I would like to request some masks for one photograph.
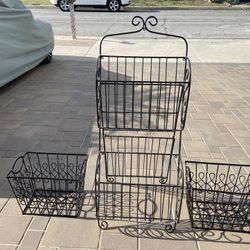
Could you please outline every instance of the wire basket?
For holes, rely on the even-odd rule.
[[[108,220],[125,220],[134,221],[159,222],[165,225],[166,231],[171,232],[175,229],[176,224],[179,220],[181,205],[183,194],[183,176],[182,167],[180,167],[181,161],[179,155],[175,155],[172,164],[172,170],[171,172],[172,184],[162,184],[162,177],[153,177],[153,171],[150,164],[145,164],[144,175],[133,174],[133,171],[138,172],[136,164],[127,169],[127,174],[119,175],[114,175],[111,177],[107,177],[105,170],[105,155],[101,153],[98,159],[97,164],[95,185],[96,189],[96,213],[100,228],[104,229],[108,229]],[[145,175],[151,171],[152,173],[147,175]],[[120,168],[117,164],[115,167]],[[155,157],[151,155],[150,157]]]
[[[17,159],[7,177],[23,214],[40,215],[74,217],[79,215],[81,208],[81,204],[84,194],[84,181],[86,169],[87,155],[77,154],[45,153],[28,152]]]
[[[107,129],[159,131],[173,131],[184,128],[185,123],[190,86],[190,74],[186,73],[190,71],[190,63],[188,58],[184,57],[142,57],[120,56],[100,56],[98,60],[97,79],[98,119],[98,123],[101,128]]]
[[[146,133],[139,133],[131,131],[130,132],[116,133],[112,132],[112,133],[105,132],[104,135],[103,146],[100,151],[104,159],[104,166],[106,173],[105,172],[107,179],[128,177],[138,181],[138,177],[145,178],[153,178],[161,183],[176,184],[176,180],[173,180],[172,170],[173,171],[177,170],[172,168],[172,163],[174,156],[174,152],[178,155],[178,144],[173,137],[162,137],[158,134]]]
[[[193,228],[214,229],[245,232],[250,232],[250,165],[242,165],[219,163],[213,163],[186,161],[187,202],[191,223]]]
[[[168,34],[153,31],[149,28],[157,25],[158,21],[156,17],[151,16],[144,20],[141,16],[135,16],[132,21],[132,25],[140,28],[134,31],[115,34],[110,34],[103,37],[100,44],[100,55],[97,61],[96,80],[97,114],[98,124],[99,128],[104,129],[151,131],[170,131],[183,130],[185,125],[187,110],[188,106],[191,82],[191,65],[188,56],[188,44],[184,37]],[[107,38],[133,34],[141,32],[144,31],[166,37],[178,39],[185,43],[185,55],[176,57],[156,56],[134,56],[102,54],[102,49],[103,43]]]

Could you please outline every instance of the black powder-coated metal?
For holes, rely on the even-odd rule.
[[[96,213],[99,228],[108,229],[108,220],[122,220],[163,223],[167,232],[171,232],[174,230],[179,219],[183,195],[183,170],[181,158],[181,146],[182,132],[185,126],[186,117],[189,99],[191,80],[191,65],[188,57],[188,44],[184,37],[156,32],[149,28],[157,25],[158,21],[156,17],[151,16],[146,19],[136,15],[132,21],[132,25],[139,28],[134,31],[107,35],[102,38],[100,45],[100,55],[97,61],[96,80],[97,121],[99,130],[99,156],[97,162],[95,181]],[[145,32],[180,39],[184,42],[185,51],[184,56],[171,57],[159,56],[140,56],[103,54],[103,44],[107,38]]]
[[[28,152],[17,159],[7,177],[23,214],[40,215],[54,216],[75,217],[79,215],[84,195],[84,181],[86,169],[87,155],[83,154],[44,153],[34,152]]]
[[[192,227],[204,229],[216,229],[226,231],[250,232],[250,165],[218,163],[187,161],[186,164],[186,176],[187,198],[187,203]]]

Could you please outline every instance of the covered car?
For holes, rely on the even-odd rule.
[[[6,84],[19,76],[32,69],[41,63],[46,61],[48,62],[51,60],[54,43],[53,31],[50,24],[34,18],[30,10],[25,7],[19,0],[0,0],[0,61],[1,59],[0,68],[0,87]]]

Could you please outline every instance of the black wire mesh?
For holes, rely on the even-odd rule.
[[[177,184],[177,181],[173,182],[172,177],[173,179],[172,172],[174,170],[171,163],[174,157],[173,152],[179,153],[178,146],[174,149],[174,144],[178,144],[173,137],[162,137],[158,134],[146,133],[139,133],[130,131],[129,133],[109,133],[105,132],[104,135],[103,146],[100,151],[104,161],[103,167],[105,168],[107,178],[119,178],[128,177],[138,181],[138,177],[158,179],[158,184],[161,183]]]
[[[43,153],[29,152],[18,158],[15,162],[12,169],[9,173],[7,177],[23,214],[41,215],[56,216],[61,216],[74,217],[79,215],[84,192],[84,181],[86,169],[87,155],[75,154]]]
[[[188,44],[183,37],[151,31],[148,26],[156,26],[158,21],[153,15],[145,20],[141,17],[137,16],[132,19],[132,25],[139,28],[134,31],[103,36],[100,45],[100,55],[97,61],[96,82],[97,119],[99,130],[99,157],[97,163],[95,186],[96,202],[96,214],[100,228],[107,229],[108,224],[107,220],[142,220],[150,222],[157,221],[165,223],[165,229],[170,232],[174,230],[179,219],[183,192],[183,170],[180,156],[182,131],[185,125],[191,82],[191,66],[188,57]],[[150,33],[180,39],[185,42],[185,55],[176,57],[148,56],[133,56],[102,54],[102,46],[105,38],[138,33],[145,30]]]
[[[134,176],[133,171],[138,172],[137,165],[136,163],[133,169],[132,166],[128,167],[128,175],[116,175],[108,178],[105,172],[105,156],[100,154],[97,162],[96,181],[95,179],[96,194],[97,216],[99,225],[102,229],[106,229],[109,226],[107,220],[122,220],[126,219],[131,221],[135,221],[160,222],[165,224],[166,230],[170,232],[174,230],[180,215],[180,211],[183,193],[182,169],[179,165],[181,161],[178,155],[174,155],[174,160],[172,164],[171,178],[172,182],[171,184],[162,184],[162,177],[156,178],[153,173],[151,173],[145,176],[140,175]],[[150,163],[144,166],[145,173],[152,171]]]
[[[242,165],[218,163],[197,162],[187,161],[186,164],[187,201],[192,227],[206,229],[214,229],[246,232],[250,232],[250,165]]]
[[[171,131],[182,130],[185,125],[187,105],[189,97],[191,76],[190,61],[185,57],[142,57],[120,56],[100,56],[98,60],[97,80],[98,123],[100,128],[109,129],[165,131]]]

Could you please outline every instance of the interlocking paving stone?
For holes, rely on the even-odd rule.
[[[12,198],[8,200],[7,204],[6,204],[1,212],[1,215],[7,215],[11,216],[16,215],[21,215],[22,213],[18,204],[15,198]]]
[[[135,250],[139,249],[139,246],[137,237],[132,237],[125,235],[118,231],[118,233],[112,233],[107,231],[103,231],[101,236],[100,243],[100,250],[108,250],[106,249],[112,250],[110,249],[115,250],[117,249],[122,250]]]
[[[1,168],[0,175],[0,179],[5,179],[15,160],[15,158],[7,158],[2,156],[1,158],[0,156],[0,170]],[[1,156],[1,152],[0,154]],[[0,191],[1,193],[1,189]]]
[[[219,243],[212,241],[214,242],[199,242],[199,249],[202,250],[210,250],[214,249],[227,250],[237,250],[235,249],[244,250],[249,250],[249,245],[250,243],[243,243],[239,244],[230,242],[230,243]]]
[[[45,140],[41,140],[35,145],[34,149],[35,151],[52,152],[66,152],[69,146],[69,143],[67,142],[61,141]]]
[[[28,249],[32,250],[37,249],[38,246],[41,239],[43,235],[43,232],[41,231],[32,231],[28,230],[25,234],[21,242],[20,246],[20,250],[26,250],[24,249],[30,250]]]
[[[90,248],[97,249],[98,245],[100,230],[95,220],[72,219],[70,218],[52,218],[48,226],[45,234],[41,242],[41,246],[50,247],[61,247]]]
[[[229,146],[239,146],[239,145],[235,138],[229,133],[222,133],[210,134],[204,133],[203,136],[204,140],[208,146],[214,146],[218,147]]]
[[[14,244],[18,245],[20,242],[26,229],[28,226],[32,218],[31,216],[4,216],[0,215],[0,244]]]
[[[237,137],[237,139],[242,147],[243,147],[246,152],[250,155],[250,137]]]
[[[36,141],[26,138],[15,136],[9,136],[0,146],[0,150],[4,150],[19,151],[32,151],[33,148],[36,142]]]
[[[220,147],[221,152],[222,152],[226,159],[231,160],[236,160],[249,159],[249,157],[243,149],[244,148],[238,147],[232,147],[228,146],[230,147]]]
[[[64,120],[59,127],[59,131],[63,131],[68,132],[66,131],[73,132],[83,132],[87,130],[89,125],[88,122],[86,120],[72,119],[66,119],[68,120]]]
[[[17,250],[18,246],[19,245],[10,245],[2,244],[4,245],[0,244],[0,249],[3,250]]]
[[[197,250],[200,248],[198,248],[196,243],[195,240],[171,240],[157,239],[159,240],[145,239],[141,239],[140,242],[140,249],[147,250],[160,250],[165,249],[184,250],[182,249],[191,250]]]
[[[0,198],[0,215],[3,208],[6,204],[8,200],[7,198]]]
[[[50,219],[50,217],[46,217],[34,216],[32,221],[29,227],[29,230],[45,230],[46,227]]]
[[[184,141],[184,143],[183,143],[186,150],[186,151],[191,152],[207,152],[208,150],[207,146],[206,145],[203,141]]]

